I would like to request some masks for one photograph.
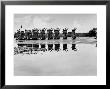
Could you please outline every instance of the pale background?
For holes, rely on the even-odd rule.
[[[47,28],[55,28],[59,27],[60,29],[60,31],[61,33],[64,28],[68,28],[68,31],[71,32],[73,28],[77,28],[76,33],[88,33],[89,31],[90,30],[94,28],[97,28],[97,15],[95,14],[50,14],[46,13],[48,14],[15,14],[14,17],[14,32],[18,32],[16,31],[19,30],[19,29],[24,31],[26,30],[24,29],[31,30],[34,28],[40,28],[38,29]],[[21,29],[21,25],[22,25],[22,29]]]

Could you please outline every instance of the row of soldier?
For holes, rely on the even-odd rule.
[[[46,51],[50,51],[51,52],[53,50],[57,51],[57,52],[62,49],[60,49],[60,44],[47,44],[48,45],[48,49],[46,48],[46,44],[40,44],[41,45],[37,44],[18,44],[18,47],[15,47],[14,50],[15,54],[19,53],[30,52],[32,53],[34,51],[41,51],[45,52]],[[63,49],[64,51],[68,51],[67,44],[63,44]],[[77,51],[76,46],[76,44],[72,44],[71,48],[73,49],[71,50]]]
[[[49,28],[51,29],[44,28],[40,30],[36,28],[34,29],[32,29],[32,31],[30,30],[20,31],[20,29],[16,31],[18,32],[15,32],[14,37],[16,40],[45,40],[47,37],[48,40],[55,39],[60,39],[60,37],[63,37],[63,39],[67,39],[68,36],[72,37],[73,40],[74,38],[75,40],[76,36],[75,32],[76,28],[72,29],[72,32],[67,32],[68,28],[64,28],[62,33],[60,33],[61,28],[60,30],[60,28],[55,28],[57,29]]]

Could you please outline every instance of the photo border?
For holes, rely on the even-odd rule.
[[[109,59],[110,57],[110,46],[109,48],[110,42],[109,40],[110,36],[110,24],[109,26],[110,20],[110,1],[1,1],[1,87],[4,88],[14,88],[12,89],[16,88],[14,89],[18,88],[22,88],[24,89],[24,88],[28,89],[45,88],[47,89],[52,88],[68,88],[72,87],[76,88],[80,87],[78,88],[82,88],[86,87],[85,88],[89,87],[93,88],[94,86],[94,85],[88,85],[90,86],[86,85],[5,85],[5,6],[8,5],[106,5],[106,85],[98,85],[99,86],[102,88],[102,87],[105,88],[109,87],[110,83],[109,81],[110,81],[109,77],[110,75],[109,67],[110,63],[109,65],[110,61]],[[97,86],[96,84],[95,87],[96,86]]]

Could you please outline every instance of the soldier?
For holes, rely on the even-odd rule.
[[[60,35],[59,30],[61,29],[58,28],[54,30],[54,39],[60,39]]]
[[[72,39],[76,39],[76,32],[75,34],[76,29],[75,27],[72,31]]]
[[[47,29],[43,28],[40,33],[40,38],[41,40],[45,40],[46,39],[45,34],[45,30]]]
[[[20,39],[18,40],[25,40],[25,35],[24,31],[21,31],[20,34]]]
[[[27,35],[28,40],[32,40],[32,34],[31,30],[28,30]]]
[[[48,40],[54,39],[53,38],[53,31],[52,33],[53,29],[49,29],[47,30]]]
[[[27,30],[25,28],[25,40],[27,40]]]
[[[66,28],[64,29],[63,30],[63,39],[67,39],[67,30],[69,29]]]
[[[32,29],[32,39],[34,40],[38,40],[38,36],[39,32],[38,33],[39,30],[38,29],[34,29],[33,31]]]
[[[17,30],[16,36],[16,40],[19,40],[20,38],[20,34],[21,34],[20,30],[21,29]]]

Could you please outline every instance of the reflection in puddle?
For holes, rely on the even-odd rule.
[[[52,51],[53,49],[53,44],[48,44],[48,51]]]
[[[26,54],[34,54],[35,53],[37,54],[39,51],[45,52],[45,51],[50,51],[51,52],[51,51],[56,51],[59,52],[59,51],[68,51],[67,44],[17,44],[17,47],[14,47],[14,54],[19,54],[22,53],[25,54],[26,53]],[[71,48],[72,50],[77,51],[77,49],[76,49],[76,44],[71,44]],[[63,45],[63,47],[61,48],[61,46],[60,45]],[[62,50],[61,50],[62,49]]]
[[[70,50],[70,48],[71,48],[71,50],[73,50],[73,51],[77,51],[76,44],[71,44],[71,47],[70,48],[68,48],[68,45],[70,46],[70,44],[62,44],[64,46],[61,48],[61,46],[60,46],[61,44],[18,44],[18,46],[17,47],[14,47],[14,56],[15,54],[36,54],[41,51],[43,52],[49,51],[49,52],[56,51],[56,52],[59,52],[59,51],[66,51],[66,52]],[[97,44],[94,46],[97,47]],[[69,50],[68,50],[69,49]]]
[[[68,51],[67,46],[67,44],[63,44],[63,50]]]
[[[60,44],[54,44],[55,46],[55,51],[59,51],[60,49]]]
[[[97,73],[97,44],[96,40],[95,40],[91,38],[82,39],[80,38],[81,40],[78,39],[73,41],[69,40],[63,40],[45,41],[30,41],[20,42],[16,42],[14,49],[14,53],[15,53],[14,57],[15,65],[14,63],[14,67],[15,73],[14,71],[15,76],[26,76],[24,75],[33,76],[57,76],[61,75],[67,76],[73,76],[78,75],[76,76],[91,75],[96,75]]]
[[[72,50],[77,51],[76,46],[76,44],[72,44]]]
[[[91,45],[94,44],[96,45],[93,47],[97,47],[97,43],[96,40],[92,39],[89,39],[85,38],[87,39],[82,39],[81,41],[77,39],[77,41],[73,40],[75,41],[70,42],[67,40],[63,40],[65,41],[60,40],[48,41],[50,42],[46,41],[48,42],[44,41],[46,42],[42,41],[44,42],[40,41],[42,42],[38,41],[30,41],[24,42],[26,41],[22,42],[16,42],[16,46],[14,48],[14,53],[15,55],[20,54],[37,54],[43,52],[42,54],[44,54],[48,52],[62,52],[60,51],[64,52],[63,51],[67,52],[71,50],[72,51],[78,51],[83,50],[79,48],[81,47],[80,46],[84,44],[88,44],[87,47],[90,43]],[[86,49],[84,48],[83,48],[84,51]]]

